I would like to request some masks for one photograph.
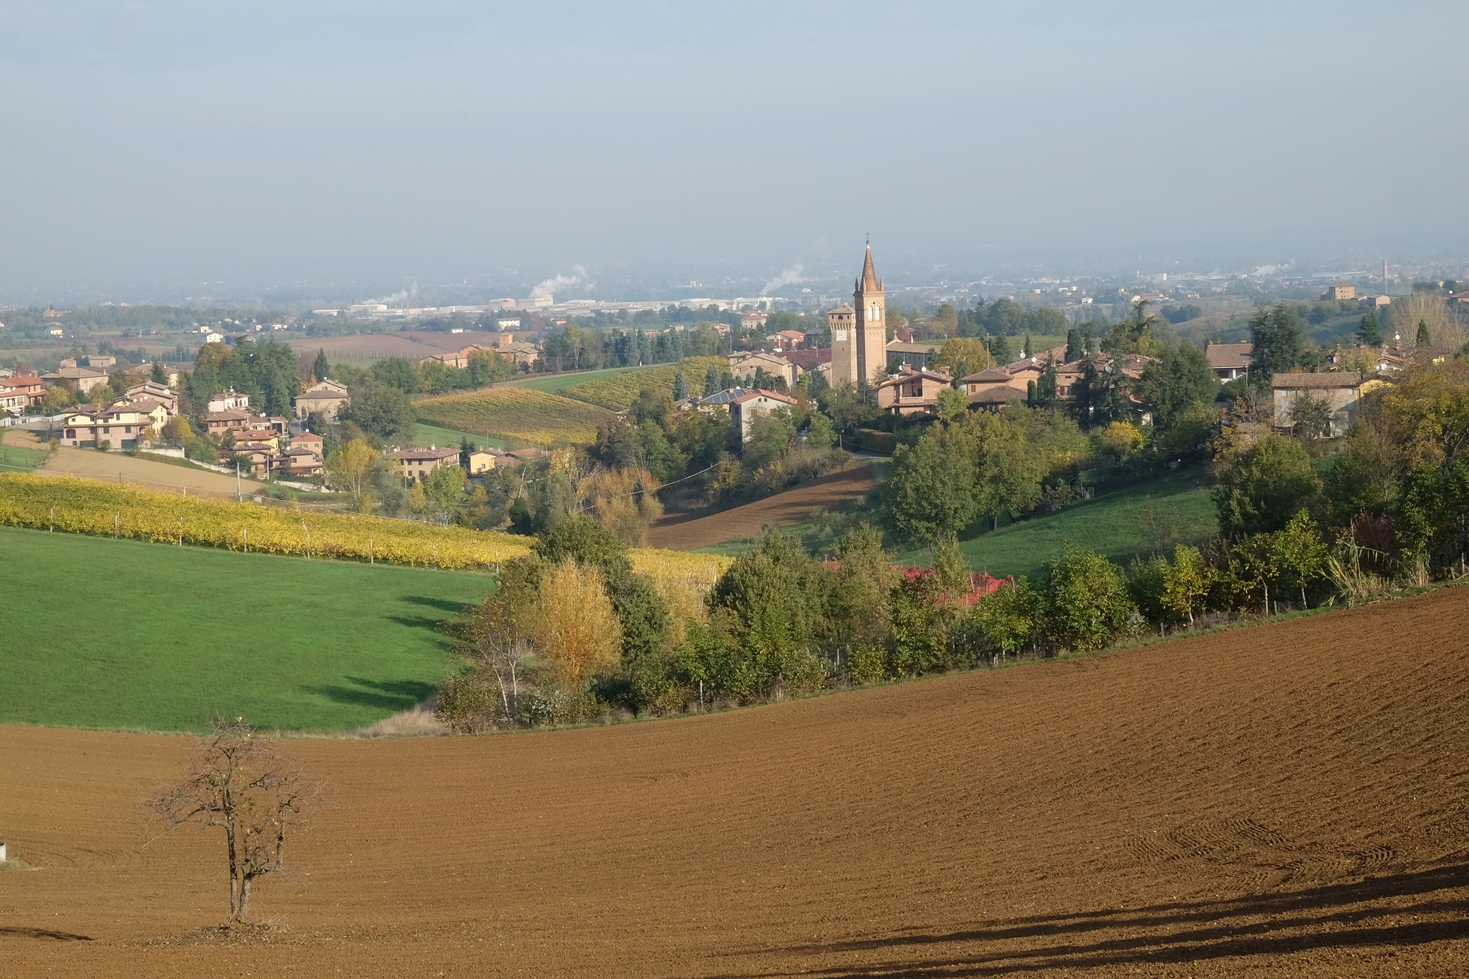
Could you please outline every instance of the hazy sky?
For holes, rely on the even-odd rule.
[[[204,280],[253,287],[331,283],[349,290],[418,279],[535,280],[573,267],[744,267],[772,277],[793,264],[855,263],[866,231],[894,264],[1001,261],[1011,255],[1286,256],[1296,249],[1417,249],[1469,254],[1469,196],[1466,192],[1469,3],[1219,3],[734,3],[172,2],[0,2],[0,299],[64,289],[191,291]]]

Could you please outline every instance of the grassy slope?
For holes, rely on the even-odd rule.
[[[44,460],[46,455],[44,450],[35,449],[0,443],[0,471],[31,471],[40,465]]]
[[[701,390],[709,364],[722,364],[722,359],[715,357],[687,358],[678,363],[627,369],[563,389],[560,394],[617,411],[629,409],[644,388],[660,389],[672,396],[676,375],[682,370],[691,390]]]
[[[504,382],[521,388],[549,393],[557,393],[569,388],[589,381],[630,372],[651,370],[662,365],[650,365],[645,367],[623,368],[612,368],[546,376],[536,376]]]
[[[499,385],[474,391],[421,399],[414,404],[419,417],[428,424],[458,431],[487,432],[492,436],[528,444],[546,445],[563,444],[589,444],[594,440],[597,427],[613,415],[605,409],[559,395],[528,388]]]
[[[1217,534],[1217,519],[1205,475],[1196,471],[1105,494],[1094,500],[1056,514],[1021,521],[961,541],[961,550],[969,567],[1001,576],[1012,574],[1036,575],[1047,558],[1060,551],[1067,539],[1126,565],[1134,554],[1171,550],[1175,543],[1198,544]],[[808,548],[819,554],[830,554],[842,536],[861,518],[877,524],[880,516],[874,506],[866,505],[837,512],[786,528],[799,536]],[[751,538],[698,549],[698,553],[715,553],[736,556],[750,550],[754,542]],[[927,548],[902,550],[896,560],[906,565],[930,565],[932,558]]]
[[[7,569],[6,595],[0,601],[0,722],[172,731],[202,729],[213,714],[243,715],[261,726],[297,729],[352,729],[409,707],[428,697],[449,666],[435,624],[484,596],[493,583],[483,575],[195,549],[0,527],[0,561]]]
[[[489,437],[419,422],[415,427],[415,445],[425,447],[430,445],[445,446],[458,446],[463,438],[468,437],[478,448],[487,446],[509,450],[519,447],[518,444],[502,439]]]
[[[1218,534],[1217,516],[1209,491],[1207,477],[1199,470],[1105,494],[1089,502],[1052,515],[1021,521],[960,542],[968,566],[1000,576],[1012,574],[1036,575],[1045,560],[1060,551],[1067,539],[1125,565],[1135,554],[1171,550],[1176,543],[1198,544]],[[901,552],[899,560],[906,564],[929,564],[932,558],[926,548]]]

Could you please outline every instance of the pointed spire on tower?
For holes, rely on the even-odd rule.
[[[860,286],[860,291],[864,293],[882,291],[882,286],[876,276],[872,258],[869,239],[866,251]]]

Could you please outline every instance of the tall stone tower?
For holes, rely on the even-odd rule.
[[[857,376],[866,384],[875,384],[886,375],[887,357],[886,350],[885,293],[882,281],[876,277],[869,241],[862,272],[854,287],[854,304],[856,311],[856,334]],[[834,350],[833,384],[835,382],[835,348]]]
[[[858,337],[856,325],[856,312],[851,306],[844,304],[828,313],[828,324],[831,336],[832,362],[830,383],[833,388],[839,388],[845,385],[857,386],[861,375],[858,366]]]

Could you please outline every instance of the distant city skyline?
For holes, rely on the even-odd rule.
[[[514,294],[563,277],[562,291],[616,298],[662,294],[681,281],[712,281],[728,295],[769,288],[820,288],[846,274],[869,231],[891,285],[929,284],[945,277],[1144,273],[1290,263],[1315,272],[1338,260],[1369,269],[1381,261],[1461,270],[1469,255],[1469,210],[1458,171],[1469,137],[1457,120],[1467,75],[1457,47],[1469,26],[1469,7],[1443,4],[1291,4],[759,3],[664,4],[264,3],[231,10],[184,3],[83,1],[0,5],[0,121],[8,137],[0,168],[0,303],[223,299],[356,301],[418,287],[437,296]]]

